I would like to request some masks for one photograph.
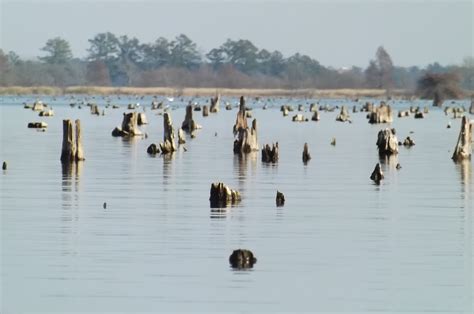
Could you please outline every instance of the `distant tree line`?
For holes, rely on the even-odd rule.
[[[437,63],[431,64],[423,69],[416,67],[398,67],[394,65],[389,54],[382,46],[378,48],[374,59],[370,61],[366,69],[355,67],[344,69],[336,69],[324,66],[311,57],[297,53],[286,58],[280,51],[270,51],[258,48],[249,40],[228,40],[219,47],[202,54],[195,43],[183,33],[171,40],[161,37],[150,43],[142,43],[137,39],[105,32],[98,34],[89,41],[88,55],[85,59],[74,58],[68,41],[59,37],[49,39],[41,50],[45,53],[36,60],[23,60],[14,52],[5,52],[0,49],[0,86],[36,86],[40,85],[61,86],[87,85],[94,86],[143,86],[257,88],[358,88],[415,89],[420,78],[428,73],[433,74],[450,73],[457,76],[461,88],[474,91],[474,62],[472,57],[467,57],[462,65],[442,66]]]

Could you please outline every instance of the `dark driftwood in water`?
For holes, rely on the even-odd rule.
[[[336,121],[344,122],[349,121],[350,123],[350,117],[348,112],[346,106],[342,106],[340,114],[336,117]]]
[[[124,113],[121,128],[117,127],[112,131],[112,136],[123,136],[121,137],[130,136],[141,136],[142,132],[138,129],[138,116],[137,112],[132,112],[128,113]]]
[[[199,128],[201,127],[193,120],[193,106],[191,105],[187,105],[186,110],[185,118],[183,122],[182,123],[181,129],[189,133],[190,133]]]
[[[227,207],[228,205],[232,205],[238,203],[241,199],[239,192],[231,189],[223,183],[212,183],[210,190],[210,197],[209,199],[211,208],[218,208]]]
[[[320,119],[320,115],[318,111],[316,109],[316,112],[315,110],[311,119],[313,121],[319,121]]]
[[[257,261],[257,259],[254,255],[250,250],[242,249],[238,249],[233,251],[229,258],[229,262],[233,268],[241,269],[252,268],[253,266]]]
[[[387,128],[386,129],[379,131],[376,144],[378,148],[380,156],[381,155],[386,155],[397,154],[398,152],[398,142],[397,138],[395,134],[396,133],[395,129],[391,129]]]
[[[271,148],[269,144],[264,145],[262,149],[262,153],[261,158],[262,162],[273,163],[274,163],[278,162],[279,156],[278,145],[278,141],[276,144],[272,144]]]
[[[138,125],[141,125],[148,124],[148,121],[146,116],[145,113],[138,113],[137,122]]]
[[[162,154],[167,154],[176,151],[175,137],[173,128],[170,113],[166,112],[163,117],[164,118],[163,122],[164,128],[164,134],[163,138],[164,142],[159,144]]]
[[[48,124],[44,122],[32,122],[28,123],[27,127],[30,128],[47,128],[48,126]]]
[[[377,183],[379,183],[383,178],[384,180],[384,176],[379,163],[377,163],[374,170],[369,178]]]
[[[153,155],[158,154],[160,152],[156,144],[152,143],[152,145],[151,143],[147,149],[147,153]]]
[[[277,190],[276,199],[276,206],[279,207],[284,206],[285,200],[284,194],[278,191]]]
[[[220,95],[218,95],[215,97],[210,99],[211,104],[210,107],[210,112],[212,113],[216,113],[218,112],[220,108],[219,109],[220,101]]]
[[[458,161],[471,158],[472,150],[472,142],[473,138],[472,135],[474,127],[474,124],[470,122],[470,120],[464,115],[461,122],[461,128],[458,139],[452,158],[454,161]]]
[[[373,124],[380,123],[391,123],[393,120],[391,107],[383,102],[379,106],[374,108],[372,112],[369,115],[369,123]]]
[[[205,106],[204,104],[202,112],[203,117],[207,117],[209,114],[209,108],[206,104]]]
[[[309,151],[308,144],[306,143],[305,142],[304,147],[302,155],[302,159],[305,164],[311,159],[311,157]]]
[[[5,160],[2,165],[2,170],[7,170],[7,164]]]
[[[63,133],[62,150],[60,159],[63,163],[80,161],[85,159],[84,156],[82,145],[81,133],[80,120],[75,120],[75,130],[74,132],[72,120],[63,120]]]
[[[186,142],[184,132],[182,128],[178,129],[178,143],[179,145],[187,143]]]
[[[240,104],[239,111],[237,114],[236,122],[233,128],[233,133],[236,138],[234,141],[234,147],[233,149],[234,153],[249,153],[252,151],[256,151],[260,148],[258,147],[257,130],[257,121],[255,118],[252,122],[252,125],[249,129],[247,122],[245,103],[243,95],[240,99]]]

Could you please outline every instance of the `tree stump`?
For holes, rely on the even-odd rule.
[[[277,207],[281,207],[284,206],[285,200],[284,194],[278,191],[277,190],[276,199],[276,205]]]
[[[186,142],[184,132],[182,128],[178,129],[178,143],[179,145],[187,143]]]
[[[143,125],[148,124],[147,118],[145,114],[146,113],[138,113],[137,122],[138,125]]]
[[[377,163],[374,170],[371,175],[370,178],[372,180],[376,182],[376,183],[380,183],[381,180],[384,179],[384,176],[380,166],[380,163]]]
[[[373,124],[382,123],[389,123],[393,122],[392,111],[390,106],[385,104],[385,102],[381,102],[381,103],[379,107],[375,107],[373,111],[369,114],[369,123]]]
[[[267,144],[263,146],[262,151],[262,158],[261,156],[262,162],[270,163],[274,163],[278,162],[279,157],[278,146],[278,141],[276,144],[272,144],[272,147],[269,147],[271,146]]]
[[[182,124],[181,129],[189,133],[191,133],[195,130],[200,128],[200,127],[193,119],[193,106],[191,105],[187,105],[186,110],[185,118]]]
[[[151,143],[147,149],[147,153],[153,155],[155,155],[160,152],[157,146],[155,145],[157,144],[152,143],[152,145]]]
[[[5,161],[3,161],[2,168],[2,170],[7,170],[7,162]]]
[[[62,163],[67,163],[80,161],[85,159],[84,156],[82,145],[81,133],[80,120],[75,120],[75,132],[74,132],[72,120],[63,120],[63,135],[62,150],[60,159]]]
[[[470,114],[474,115],[474,98],[473,100],[472,98],[470,107],[469,112]]]
[[[129,113],[124,113],[121,128],[117,127],[112,131],[112,136],[123,136],[121,137],[130,136],[139,136],[143,135],[141,131],[138,128],[138,116],[137,112],[131,112]]]
[[[207,117],[209,114],[209,107],[206,105],[203,106],[202,115],[203,117]]]
[[[319,121],[320,119],[320,115],[318,111],[317,110],[315,111],[314,112],[311,120],[314,121]]]
[[[403,143],[403,146],[411,147],[411,146],[415,145],[415,144],[414,140],[409,137],[411,136],[407,136]]]
[[[91,104],[90,107],[90,113],[94,115],[100,115],[100,112],[98,106],[95,104]]]
[[[465,115],[461,121],[461,128],[458,139],[452,158],[455,161],[460,161],[466,159],[470,159],[472,152],[472,133],[474,128],[474,124],[470,122],[470,121]]]
[[[256,151],[259,149],[258,145],[257,132],[257,122],[255,118],[252,122],[252,127],[250,128],[248,127],[247,122],[245,105],[245,101],[243,95],[240,99],[240,106],[239,111],[237,114],[236,122],[233,128],[233,132],[236,137],[234,141],[234,153],[249,153],[252,151]]]
[[[302,155],[302,159],[305,164],[311,159],[311,157],[309,151],[308,144],[306,143],[305,142],[304,147]]]
[[[350,117],[348,112],[346,106],[342,106],[340,114],[336,117],[336,121],[344,122],[349,121],[350,121]]]
[[[171,153],[176,151],[175,137],[173,128],[170,114],[167,112],[165,113],[164,114],[164,136],[163,138],[164,142],[159,144],[162,154],[166,154]]]
[[[220,108],[219,109],[220,99],[220,95],[218,95],[215,97],[210,99],[211,103],[210,108],[210,112],[212,113],[216,113],[218,112]]]
[[[381,155],[388,155],[397,154],[398,152],[398,142],[397,138],[395,134],[396,133],[395,129],[391,129],[387,128],[386,129],[379,131],[376,144],[378,148],[380,156]]]
[[[239,269],[243,269],[252,268],[253,266],[257,261],[256,257],[254,255],[250,250],[242,249],[238,249],[233,251],[229,258],[229,262],[233,268]]]
[[[223,208],[232,205],[237,204],[241,199],[239,192],[231,189],[223,183],[212,183],[210,190],[210,197],[209,199],[211,208]]]

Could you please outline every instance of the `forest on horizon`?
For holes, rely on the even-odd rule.
[[[161,37],[152,43],[141,43],[136,37],[118,36],[107,31],[96,35],[89,40],[88,54],[86,58],[74,58],[68,40],[58,37],[49,39],[41,49],[44,55],[34,60],[21,59],[14,51],[6,52],[0,49],[0,86],[55,86],[59,87],[76,86],[156,87],[268,88],[293,89],[309,88],[326,89],[351,88],[374,88],[415,90],[419,79],[428,74],[450,74],[458,80],[459,86],[465,90],[474,90],[474,57],[467,56],[460,65],[443,66],[435,62],[424,68],[416,66],[406,67],[396,66],[387,51],[380,45],[372,58],[368,57],[368,63],[366,68],[355,67],[340,69],[324,66],[310,56],[297,53],[286,58],[281,52],[257,48],[250,40],[233,40],[229,39],[220,46],[212,49],[202,56],[195,42],[182,33],[171,40]]]

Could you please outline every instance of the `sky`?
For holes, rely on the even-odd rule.
[[[0,47],[5,51],[14,51],[25,59],[43,55],[41,49],[48,39],[58,36],[68,40],[75,57],[86,57],[89,40],[98,33],[109,31],[115,34],[136,37],[143,43],[151,43],[159,37],[173,38],[182,33],[194,40],[203,54],[219,46],[228,39],[248,39],[261,49],[279,50],[287,57],[297,52],[308,55],[324,65],[338,68],[355,66],[366,67],[379,46],[383,46],[391,56],[395,66],[425,66],[436,61],[443,65],[462,63],[463,58],[473,55],[474,47],[473,30],[474,0],[421,1],[417,0],[314,0],[273,0],[137,0],[0,0]]]

